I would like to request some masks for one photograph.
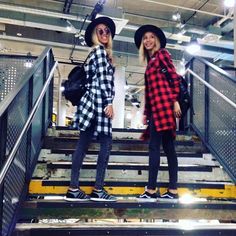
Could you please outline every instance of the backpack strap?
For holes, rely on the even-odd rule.
[[[82,65],[83,67],[85,65],[90,56],[94,53],[95,49],[93,49],[88,55],[84,61]]]

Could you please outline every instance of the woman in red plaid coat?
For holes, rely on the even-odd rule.
[[[181,112],[179,104],[177,100],[179,93],[179,77],[172,62],[169,52],[165,49],[166,41],[166,37],[161,29],[153,25],[143,25],[135,32],[135,44],[139,49],[140,60],[147,63],[145,74],[145,98],[144,125],[148,122],[150,139],[149,144],[149,175],[148,184],[145,190],[145,192],[138,197],[138,201],[172,200],[177,201],[178,199],[177,186],[177,180],[178,164],[174,144],[176,126],[175,117],[179,118],[181,116]],[[160,148],[161,142],[168,161],[169,175],[169,186],[167,192],[159,196],[156,192],[156,187],[158,171],[160,164]],[[171,79],[171,87],[164,72],[165,68]]]

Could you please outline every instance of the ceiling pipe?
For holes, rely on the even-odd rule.
[[[208,12],[196,9],[185,7],[179,5],[175,5],[162,2],[158,2],[151,0],[140,0],[142,1],[155,4],[161,5],[169,7],[181,9],[195,12],[196,10],[196,12],[204,14],[209,15],[215,16],[223,18],[227,16],[224,15],[210,12]],[[233,17],[229,17],[229,19],[233,19]]]
[[[28,7],[16,6],[5,4],[0,4],[0,9],[19,12],[24,13],[32,14],[41,16],[45,16],[70,20],[78,21],[83,22],[84,18],[78,16],[49,11],[30,8]],[[166,32],[165,33],[167,38],[172,39],[178,41],[187,42],[191,41],[189,36],[181,36],[181,37],[177,34]],[[133,25],[127,24],[124,28],[124,29],[136,31],[138,27]],[[152,1],[148,1],[158,4],[175,7],[185,9],[187,8],[183,7],[176,5],[161,3]],[[214,15],[219,16],[224,18],[224,20],[229,19],[231,19],[231,17],[217,14],[213,13],[209,13]],[[1,19],[2,22],[10,24],[13,24],[11,20],[9,18],[9,21]],[[58,27],[57,31],[58,30],[64,32],[66,31],[62,27]],[[201,10],[191,9],[189,8],[188,10],[199,12]],[[40,24],[36,23],[35,22],[33,27],[37,27],[36,24],[39,27]],[[31,24],[29,23],[26,25],[24,21],[25,26],[29,26],[29,28]],[[91,8],[92,10],[92,7],[84,6],[82,7]],[[151,20],[154,20],[154,17],[150,17]],[[46,24],[42,24],[44,29]],[[87,23],[91,22],[89,21],[91,20],[86,20]],[[204,12],[204,14],[209,14],[207,13],[209,12]],[[22,23],[17,23],[22,26]],[[55,30],[55,26],[53,26],[54,31]],[[155,19],[158,20],[164,20],[162,19]],[[71,33],[75,33],[73,30]],[[45,28],[50,28],[49,26]],[[147,0],[143,0],[141,1],[145,1]],[[132,14],[133,16],[136,14]],[[137,17],[139,17],[138,14]]]
[[[220,27],[220,25],[228,19],[232,19],[234,14],[234,9],[229,9],[229,11],[227,15],[223,18],[217,21],[214,25],[218,27]]]
[[[73,15],[66,14],[55,12],[42,10],[34,9],[26,7],[7,5],[9,4],[0,4],[0,9],[8,10],[10,11],[14,11],[42,16],[46,16],[50,17],[67,19],[77,21],[84,21],[84,18]],[[1,21],[8,24],[16,24],[24,26],[33,27],[37,27],[46,29],[57,30],[64,32],[66,30],[62,27],[46,25],[47,24],[34,23],[30,22],[22,21],[17,22],[17,20],[8,19],[8,20],[4,18],[0,18],[0,22]],[[168,39],[172,39],[177,41],[188,42],[190,41],[191,37],[187,36],[181,36],[181,37],[177,34],[171,33],[164,31],[166,36]],[[116,35],[115,40],[120,40],[126,42],[133,42],[133,39],[124,36]],[[133,31],[137,30],[138,27],[134,25],[127,24],[124,28],[124,29],[129,30],[133,30]],[[173,6],[178,7],[177,5],[171,5]],[[225,17],[226,16],[220,15],[221,17]],[[88,20],[86,20],[86,22],[91,22]],[[193,9],[195,10],[193,11],[199,11],[197,10]],[[70,33],[74,33],[76,32],[72,32]],[[141,0],[144,1],[146,0]],[[153,2],[156,3],[158,2]],[[169,5],[171,4],[166,4]]]
[[[3,10],[14,11],[16,12],[27,13],[35,15],[46,16],[55,18],[59,18],[64,19],[78,21],[82,21],[85,20],[81,17],[73,15],[65,14],[62,13],[49,11],[36,9],[34,8],[24,7],[16,5],[16,6],[5,4],[0,4],[0,9]]]

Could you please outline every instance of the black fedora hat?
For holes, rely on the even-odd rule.
[[[142,40],[143,35],[147,32],[151,32],[155,34],[158,38],[160,40],[161,48],[165,48],[166,44],[166,38],[164,32],[159,28],[153,25],[142,25],[135,33],[134,40],[137,47],[138,48],[140,47]]]
[[[86,44],[90,47],[93,45],[92,38],[92,34],[95,27],[99,24],[103,24],[107,26],[110,29],[112,38],[113,38],[115,34],[116,28],[114,21],[111,18],[107,17],[99,17],[95,19],[88,25],[88,26],[85,33],[85,40]]]

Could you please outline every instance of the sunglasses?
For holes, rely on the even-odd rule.
[[[96,31],[101,37],[103,34],[108,35],[111,33],[109,28],[101,29],[102,28],[97,28]]]

